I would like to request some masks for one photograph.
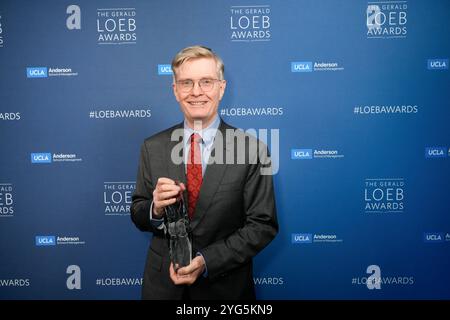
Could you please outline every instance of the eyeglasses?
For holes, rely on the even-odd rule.
[[[223,81],[218,79],[203,78],[198,81],[198,83],[201,89],[205,92],[211,91],[217,81]],[[182,80],[176,81],[177,86],[179,87],[181,91],[186,93],[191,91],[194,87],[194,85],[195,81],[191,79],[184,79],[186,80]]]

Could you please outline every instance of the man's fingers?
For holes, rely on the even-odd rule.
[[[171,262],[169,269],[170,278],[171,278],[174,283],[175,284],[179,284],[178,281],[178,279],[177,274],[176,274],[172,263]]]
[[[175,181],[171,179],[163,177],[160,177],[159,179],[158,177],[157,184],[170,184],[175,185]]]
[[[184,276],[189,274],[193,272],[195,269],[190,266],[186,266],[186,267],[181,268],[177,270],[177,274],[180,276]]]
[[[167,191],[169,192],[165,192],[157,193],[157,199],[155,200],[167,200],[172,198],[176,198],[179,192],[175,191]]]
[[[176,198],[172,198],[167,200],[157,201],[158,208],[159,207],[165,207],[167,206],[175,203],[177,199]]]
[[[194,258],[191,263],[187,266],[181,268],[177,270],[177,274],[181,276],[190,274],[198,270],[201,266],[195,258]]]
[[[177,274],[180,276],[194,276],[195,280],[198,276],[198,273],[201,273],[203,267],[205,263],[203,256],[196,256],[191,262],[189,265],[184,267],[177,270]]]
[[[160,184],[162,185],[158,185],[156,189],[160,192],[175,191],[180,191],[180,186],[176,185],[164,184]]]
[[[173,263],[171,263],[169,269],[170,277],[174,284],[178,285],[185,284],[192,284],[195,280],[196,279],[186,276],[181,276],[176,273],[173,266]]]
[[[172,198],[177,198],[181,192],[182,192],[186,189],[184,184],[176,185],[174,181],[170,179],[166,178],[159,178],[156,188],[153,193],[154,201],[158,202],[158,206],[163,206],[163,202]],[[172,204],[176,201],[165,202],[164,206],[165,205]]]

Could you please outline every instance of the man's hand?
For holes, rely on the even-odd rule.
[[[178,285],[185,284],[192,285],[197,279],[205,270],[205,261],[203,256],[199,255],[194,258],[188,266],[178,269],[176,273],[174,269],[172,262],[170,265],[170,276],[174,284]]]
[[[183,192],[186,188],[182,182],[177,186],[176,182],[168,178],[162,177],[158,179],[157,184],[153,192],[153,214],[155,218],[161,218],[164,212],[164,207],[173,204],[177,201],[177,198],[181,197]]]

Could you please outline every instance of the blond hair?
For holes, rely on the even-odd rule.
[[[224,80],[224,64],[221,58],[216,54],[209,48],[203,46],[195,45],[197,46],[192,46],[184,48],[179,52],[177,54],[172,61],[172,69],[174,73],[174,77],[176,78],[176,74],[179,67],[185,62],[192,59],[207,58],[211,58],[215,60],[217,68],[217,72],[219,80]]]

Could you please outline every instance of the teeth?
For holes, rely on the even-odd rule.
[[[206,102],[189,102],[190,104],[197,105],[203,104]]]

